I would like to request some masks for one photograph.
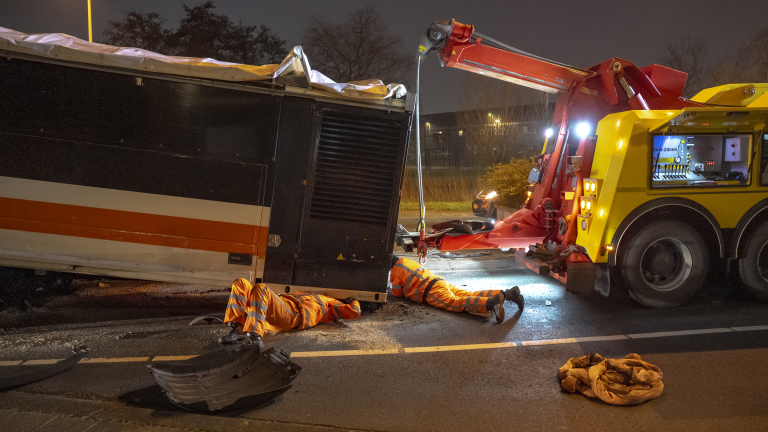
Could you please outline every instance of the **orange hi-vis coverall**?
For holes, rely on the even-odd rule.
[[[307,293],[279,296],[263,284],[253,285],[245,279],[241,278],[234,281],[225,315],[225,323],[235,321],[243,324],[243,332],[252,332],[264,336],[264,330],[280,332],[297,328],[301,330],[313,327],[319,323],[326,323],[333,322],[339,319],[357,319],[360,315],[360,305],[358,301],[354,300],[347,304],[333,298],[319,294]]]
[[[419,266],[418,262],[405,258],[400,258],[391,269],[390,278],[392,285],[391,293],[395,296],[407,298],[420,303],[426,303],[449,311],[462,312],[485,313],[490,311],[485,306],[487,301],[492,297],[504,291],[500,290],[488,290],[477,292],[472,292],[460,289],[449,283],[442,278]]]

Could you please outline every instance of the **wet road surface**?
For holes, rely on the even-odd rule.
[[[110,281],[111,287],[98,290],[98,281],[82,282],[74,293],[33,300],[34,313],[8,309],[0,314],[0,376],[39,366],[10,366],[18,362],[64,358],[73,339],[91,347],[90,357],[114,361],[82,363],[62,375],[0,395],[0,421],[16,430],[31,430],[36,421],[71,424],[71,430],[137,430],[149,427],[208,430],[462,430],[765,430],[768,415],[768,304],[755,302],[727,278],[715,280],[691,303],[671,310],[651,310],[622,297],[577,296],[565,293],[561,283],[534,275],[499,250],[481,257],[458,259],[430,258],[428,266],[455,284],[475,291],[519,285],[526,299],[526,309],[520,314],[514,304],[506,303],[507,321],[498,325],[490,316],[452,313],[394,298],[378,310],[365,312],[360,320],[319,326],[311,330],[269,335],[264,342],[294,351],[294,361],[304,368],[291,390],[273,402],[252,409],[213,415],[183,413],[168,401],[148,373],[145,363],[157,356],[193,356],[219,349],[216,339],[226,331],[222,325],[188,326],[190,319],[203,314],[222,317],[228,293],[222,290],[133,281]],[[570,358],[597,351],[605,357],[621,357],[633,351],[663,370],[665,389],[659,398],[635,407],[619,407],[561,392],[555,372]]]

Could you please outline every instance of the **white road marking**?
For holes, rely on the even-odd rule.
[[[15,360],[11,361],[0,361],[0,366],[15,366],[20,364],[21,362],[22,364],[22,360]]]
[[[760,325],[756,326],[749,326],[735,327],[731,327],[733,330],[738,331],[751,331],[764,330],[768,330],[768,325]]]
[[[704,334],[720,333],[733,332],[732,328],[713,328],[711,329],[705,329],[689,330],[675,331],[661,332],[647,333],[629,334],[628,336],[633,339],[648,338],[670,337],[677,336],[699,335]]]

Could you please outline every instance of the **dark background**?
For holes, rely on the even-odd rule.
[[[435,1],[391,0],[387,2],[339,0],[308,1],[302,0],[259,1],[255,0],[218,0],[216,12],[226,14],[236,22],[268,25],[291,46],[299,43],[302,31],[312,15],[338,20],[347,11],[371,4],[376,6],[385,21],[405,42],[401,49],[416,50],[419,37],[431,22],[453,18],[463,23],[474,24],[479,32],[516,47],[541,56],[580,67],[589,67],[611,57],[623,57],[641,66],[661,61],[668,41],[690,35],[708,42],[712,59],[727,55],[768,24],[768,0],[699,0],[695,1],[663,0],[626,1],[621,0],[455,1]],[[0,5],[0,26],[27,33],[43,33],[60,32],[87,39],[87,0],[1,0]],[[422,71],[422,113],[451,111],[468,108],[461,98],[464,72],[452,69],[440,70],[437,60],[429,59]],[[125,11],[136,8],[158,12],[166,18],[168,27],[176,27],[183,12],[182,0],[92,0],[94,40],[100,40],[108,20],[122,20]],[[188,7],[201,4],[204,0],[187,0]]]

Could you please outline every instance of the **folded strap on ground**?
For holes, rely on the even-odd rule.
[[[621,359],[604,359],[598,352],[580,357],[571,358],[558,371],[558,377],[561,381],[562,390],[572,393],[578,392],[588,397],[596,397],[607,403],[618,405],[635,405],[657,397],[662,393],[664,386],[662,380],[663,373],[658,367],[642,360],[638,354],[632,353]]]

